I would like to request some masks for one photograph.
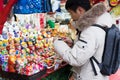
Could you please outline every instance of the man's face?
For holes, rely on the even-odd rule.
[[[70,12],[71,18],[74,20],[72,21],[77,21],[79,19],[80,15],[79,11],[76,10],[76,12],[72,10],[68,10],[69,14]]]

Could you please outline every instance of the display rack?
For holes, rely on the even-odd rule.
[[[51,75],[53,73],[65,67],[70,66],[65,62],[63,62],[57,69],[51,68],[52,69],[47,69],[46,67],[41,71],[35,74],[28,76],[26,75],[22,75],[17,73],[2,71],[0,71],[0,74],[2,78],[5,78],[9,80],[41,80],[46,77]]]
[[[10,80],[38,80],[36,79],[46,74],[47,69],[46,66],[43,70],[35,74],[29,76],[25,75],[23,75],[15,73],[10,72],[0,71],[1,76],[4,78],[6,78]]]

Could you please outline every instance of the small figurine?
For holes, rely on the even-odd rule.
[[[33,54],[35,51],[35,47],[31,41],[29,41],[28,44],[28,48],[30,49],[30,53]]]
[[[11,72],[16,72],[15,68],[16,56],[14,55],[10,55],[8,59],[8,71]]]
[[[9,40],[6,39],[2,40],[4,48],[5,47],[8,45],[8,41]]]
[[[35,63],[32,64],[33,69],[33,73],[37,73],[41,70],[39,70],[39,65]]]
[[[15,55],[16,52],[15,47],[16,46],[10,45],[9,54],[11,55]]]
[[[14,41],[11,36],[8,40],[8,42],[10,45],[14,45]]]
[[[26,65],[25,69],[26,75],[31,75],[33,70],[33,69],[30,63]]]
[[[43,36],[42,35],[38,35],[37,41],[38,40],[42,40],[43,38]]]
[[[14,38],[14,43],[20,44],[20,38]]]
[[[29,52],[30,51],[26,42],[22,42],[21,44],[22,48],[22,50],[26,51],[25,52],[25,54]]]
[[[17,72],[23,74],[23,71],[20,71],[25,67],[25,63],[22,58],[18,57],[20,58],[17,58],[16,62],[15,66],[16,65],[15,67]]]

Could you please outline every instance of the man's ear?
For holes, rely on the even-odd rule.
[[[77,11],[81,14],[86,11],[81,7],[79,7],[78,6]]]

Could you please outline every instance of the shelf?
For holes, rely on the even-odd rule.
[[[7,78],[11,80],[11,79],[14,80],[38,80],[36,79],[44,75],[45,74],[46,74],[47,67],[46,69],[45,67],[45,69],[37,73],[30,76],[24,75],[19,74],[10,72],[0,71],[0,73],[3,78]]]
[[[19,74],[10,72],[2,71],[0,71],[1,76],[4,78],[6,78],[10,80],[41,80],[41,79],[46,77],[58,70],[59,70],[65,67],[65,66],[69,66],[68,65],[67,63],[65,63],[61,64],[55,71],[54,68],[54,67],[50,69],[45,68],[45,69],[35,74],[30,76],[24,75]]]

